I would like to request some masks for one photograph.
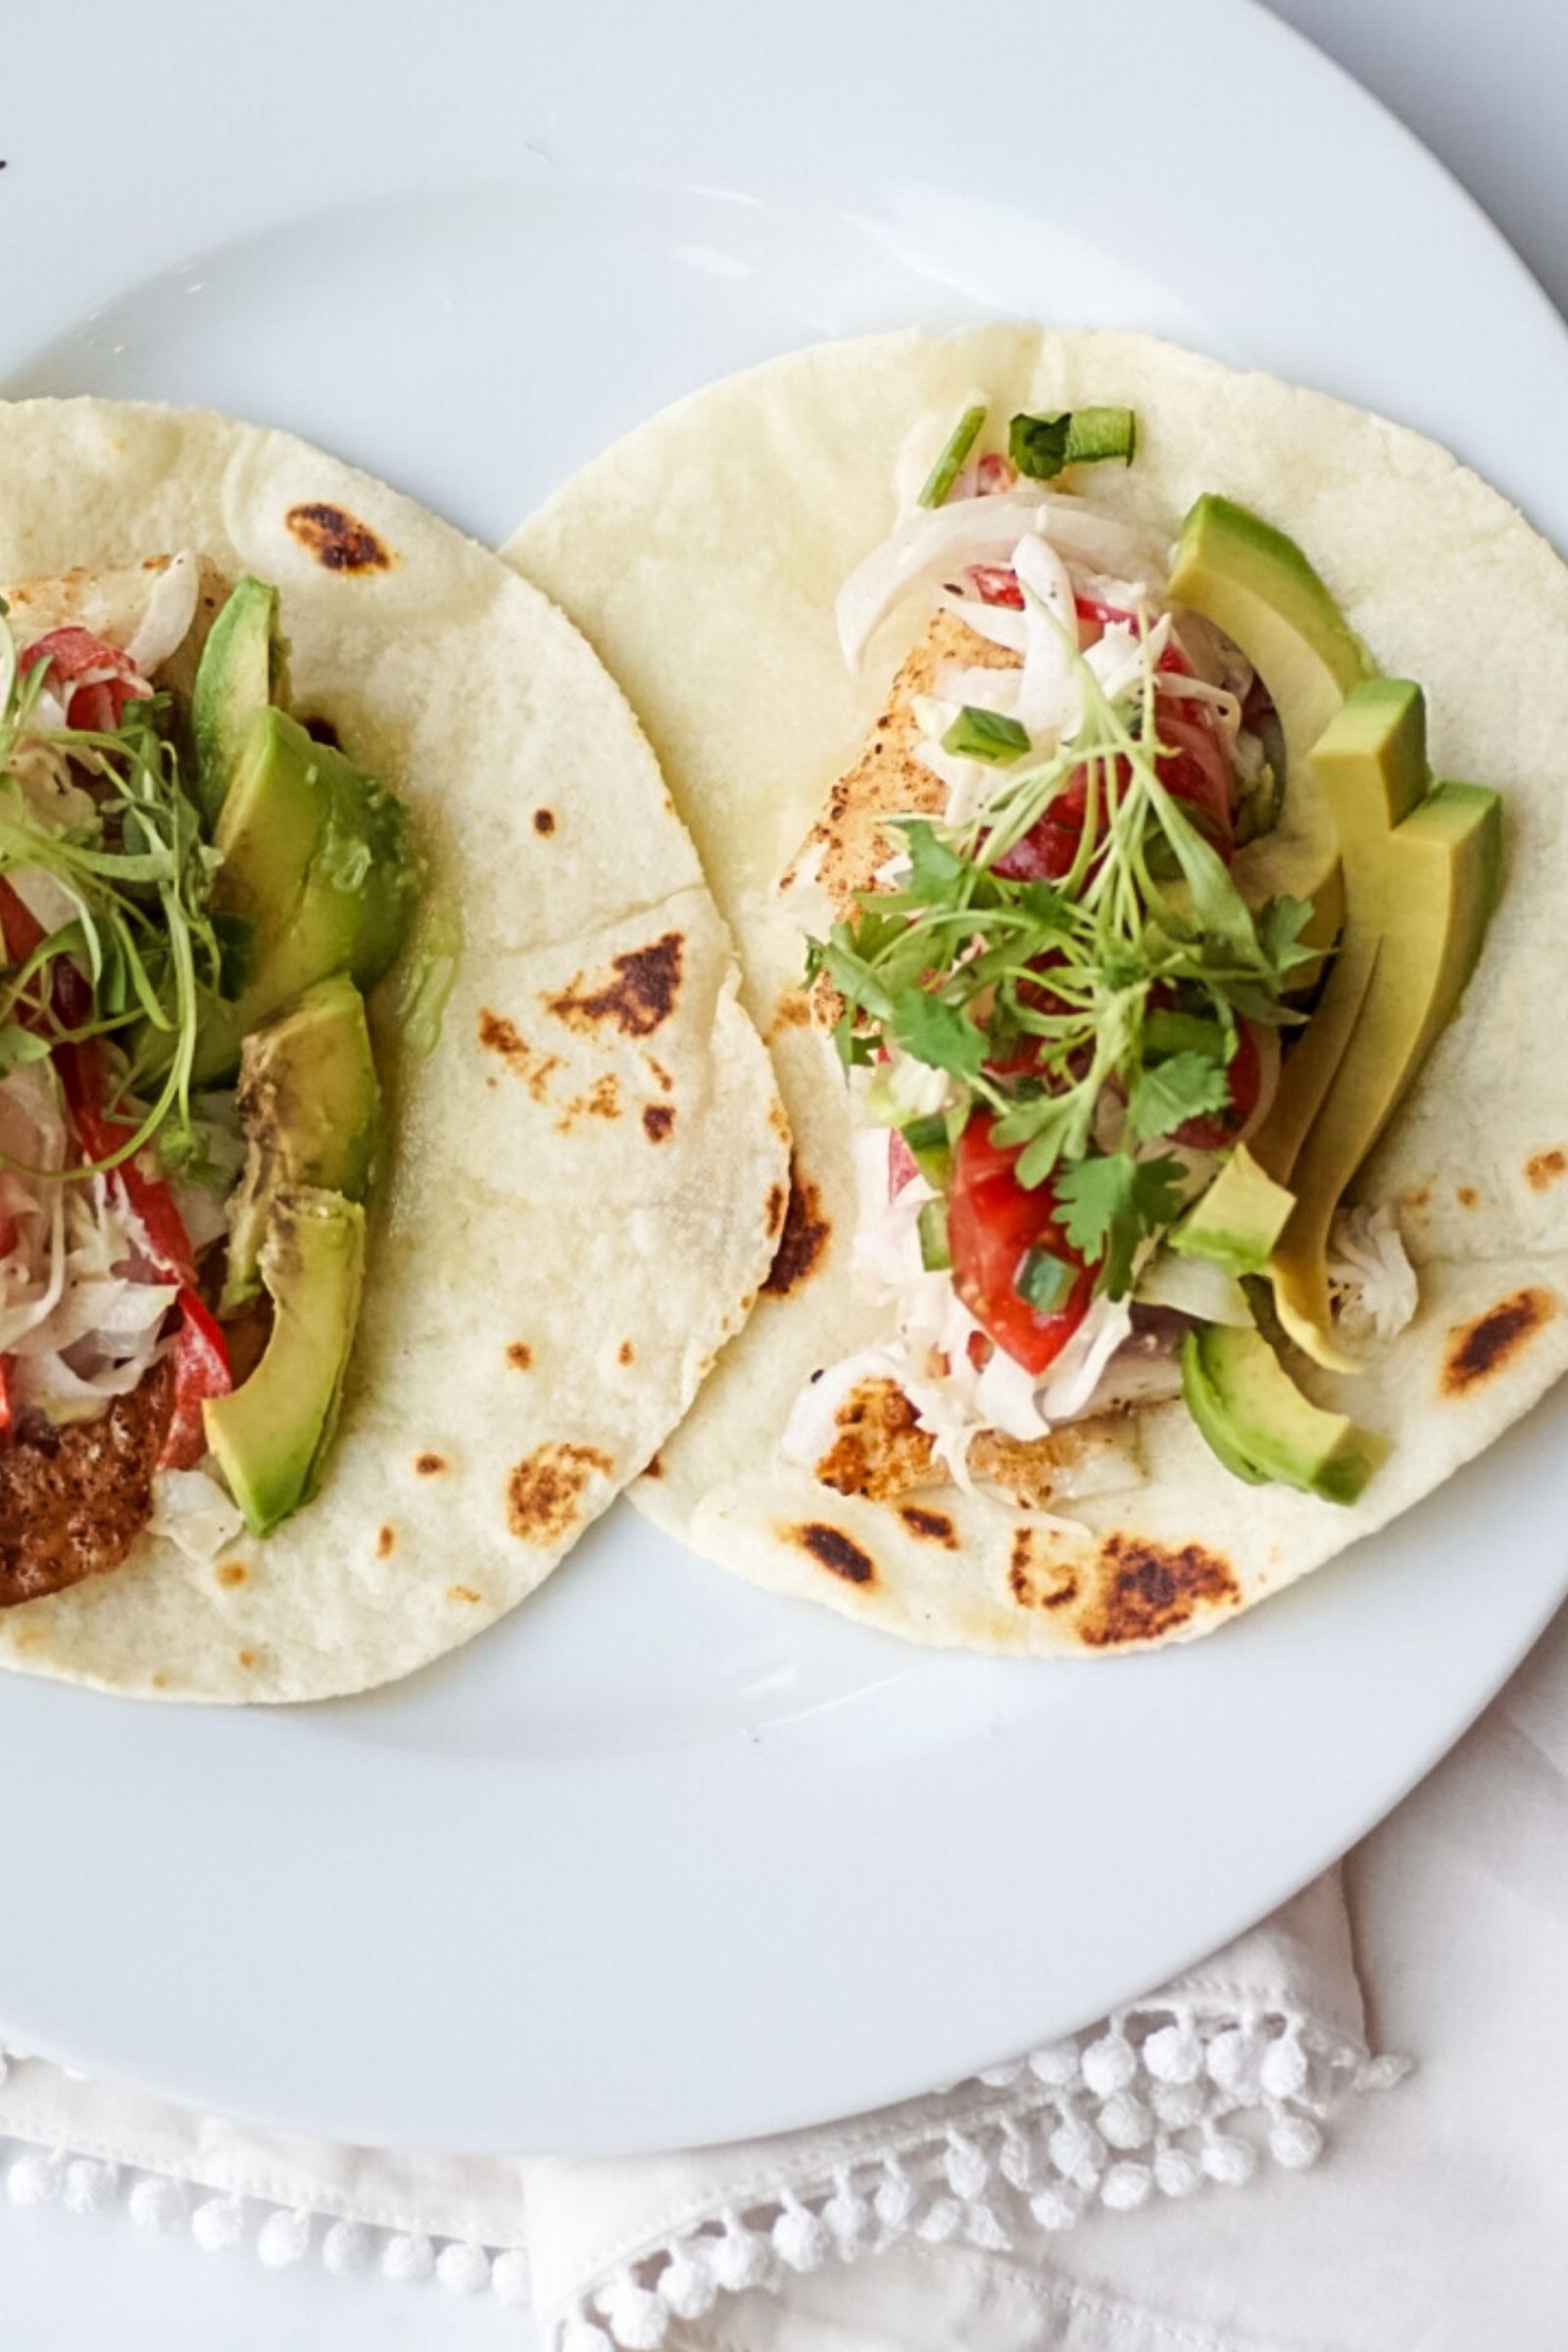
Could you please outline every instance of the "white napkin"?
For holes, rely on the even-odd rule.
[[[58,2197],[83,2213],[125,2205],[147,2227],[183,2228],[206,2249],[249,2246],[270,2267],[312,2259],[531,2302],[550,2352],[669,2351],[934,2352],[959,2342],[1001,2352],[1256,2352],[1420,2344],[1428,2352],[1505,2341],[1513,2352],[1561,2352],[1557,2317],[1568,2273],[1568,2145],[1562,2126],[1568,2033],[1568,1616],[1456,1755],[1348,1865],[1350,1908],[1386,2033],[1423,2055],[1424,2073],[1394,2101],[1346,2097],[1397,2080],[1400,2064],[1369,2057],[1340,1875],[1333,1873],[1202,1968],[1068,2042],[899,2109],[760,2143],[640,2160],[565,2164],[401,2155],[317,2143],[192,2113],[13,2053],[0,2093],[6,2189],[18,2203]],[[1321,2167],[1326,2119],[1339,2108],[1341,2148]]]

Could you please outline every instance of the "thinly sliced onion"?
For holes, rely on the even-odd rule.
[[[1059,554],[1109,567],[1135,569],[1147,544],[1131,527],[1096,513],[1080,499],[1058,495],[1010,493],[971,499],[906,515],[846,580],[837,600],[836,614],[841,645],[848,666],[858,668],[872,634],[888,612],[918,586],[936,586],[969,564],[1007,556],[1022,536],[1050,536]]]
[[[1052,1421],[1066,1419],[1082,1412],[1094,1396],[1107,1363],[1131,1332],[1131,1309],[1126,1299],[1114,1301],[1102,1298],[1094,1301],[1048,1373],[1037,1394],[1041,1410]]]
[[[1082,718],[1082,693],[1073,659],[1080,642],[1072,584],[1065,564],[1055,547],[1044,538],[1021,539],[1014,549],[1013,569],[1026,594],[1024,656],[1010,713],[1027,730],[1037,750],[1052,750],[1075,732]]]
[[[937,597],[938,608],[955,613],[975,634],[998,647],[1022,656],[1025,647],[1026,629],[1024,613],[1008,607],[989,605],[981,600],[961,596],[944,588]]]
[[[81,910],[79,901],[56,876],[41,867],[28,865],[9,869],[5,878],[46,935],[64,927],[76,919]]]
[[[126,657],[143,679],[148,679],[182,645],[195,617],[199,586],[199,562],[191,551],[181,551],[157,574],[143,617],[125,649]]]
[[[1256,1102],[1237,1140],[1245,1143],[1260,1126],[1273,1104],[1280,1082],[1282,1055],[1280,1031],[1271,1024],[1254,1023],[1251,1030],[1259,1063],[1259,1082]]]
[[[1250,1328],[1255,1320],[1241,1282],[1210,1261],[1161,1249],[1150,1261],[1137,1282],[1136,1297],[1141,1303],[1166,1307],[1200,1321],[1237,1328]]]
[[[153,1484],[153,1512],[147,1532],[167,1539],[198,1564],[210,1562],[242,1532],[243,1516],[223,1487],[205,1471],[169,1469],[159,1473]]]

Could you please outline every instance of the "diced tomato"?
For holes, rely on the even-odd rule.
[[[1006,565],[973,565],[968,568],[967,576],[981,600],[985,603],[1019,611],[1024,610],[1024,597],[1012,568]]]
[[[987,1113],[972,1118],[958,1144],[947,1217],[955,1286],[960,1298],[998,1347],[1034,1375],[1046,1371],[1086,1315],[1093,1289],[1093,1270],[1069,1245],[1054,1219],[1056,1203],[1051,1186],[1028,1190],[1015,1177],[1019,1150],[998,1145]],[[1080,1269],[1062,1308],[1053,1314],[1040,1313],[1018,1295],[1015,1284],[1029,1250],[1039,1248]]]
[[[174,1405],[159,1463],[160,1468],[190,1468],[208,1451],[202,1404],[205,1398],[228,1394],[232,1386],[227,1350],[221,1330],[197,1293],[189,1287],[180,1290],[178,1304],[182,1319],[174,1348]]]
[[[29,671],[41,662],[48,663],[47,685],[58,695],[63,692],[67,724],[91,731],[113,732],[129,702],[145,698],[148,688],[123,651],[74,625],[55,630],[34,642],[20,659],[23,671]],[[88,672],[111,672],[74,688],[71,682]]]
[[[1008,458],[999,453],[988,453],[979,460],[976,471],[977,495],[992,495],[1011,491],[1017,480],[1017,471]]]
[[[1234,1142],[1256,1108],[1262,1085],[1262,1061],[1254,1025],[1243,1018],[1238,1023],[1236,1049],[1228,1065],[1229,1102],[1219,1111],[1188,1120],[1175,1130],[1174,1141],[1193,1150],[1221,1151]]]

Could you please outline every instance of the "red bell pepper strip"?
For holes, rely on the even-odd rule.
[[[232,1384],[226,1347],[220,1328],[194,1288],[181,1288],[178,1300],[181,1318],[173,1354],[175,1392],[172,1413],[158,1464],[159,1468],[190,1468],[209,1450],[202,1408],[204,1398],[229,1394]]]
[[[225,1341],[220,1329],[197,1292],[193,1250],[171,1191],[162,1180],[148,1177],[133,1158],[122,1161],[114,1171],[143,1228],[156,1262],[177,1281],[180,1324],[174,1347],[175,1404],[158,1466],[188,1468],[208,1450],[201,1403],[206,1396],[229,1394],[232,1382]],[[74,1126],[84,1154],[94,1160],[108,1157],[131,1131],[129,1123],[106,1112],[107,1074],[101,1040],[91,1039],[59,1047],[56,1054]]]

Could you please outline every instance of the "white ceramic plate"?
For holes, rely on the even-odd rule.
[[[466,1652],[374,1698],[285,1713],[158,1710],[16,1679],[0,1688],[0,1777],[6,1788],[0,2018],[51,2054],[258,2117],[361,2137],[473,2148],[608,2149],[750,2133],[890,2098],[1054,2034],[1155,1981],[1270,1907],[1368,1827],[1450,1743],[1539,1630],[1565,1586],[1562,1398],[1396,1528],[1210,1642],[1148,1658],[1048,1667],[921,1654],[727,1581],[617,1510],[539,1597]],[[1519,264],[1437,165],[1319,57],[1244,0],[1008,0],[966,14],[943,0],[795,0],[764,13],[720,0],[560,7],[270,0],[263,16],[190,1],[65,0],[29,48],[0,182],[0,388],[202,401],[311,433],[496,541],[574,465],[664,401],[719,372],[821,335],[1006,311],[1157,329],[1382,408],[1447,440],[1568,541],[1568,336]]]

